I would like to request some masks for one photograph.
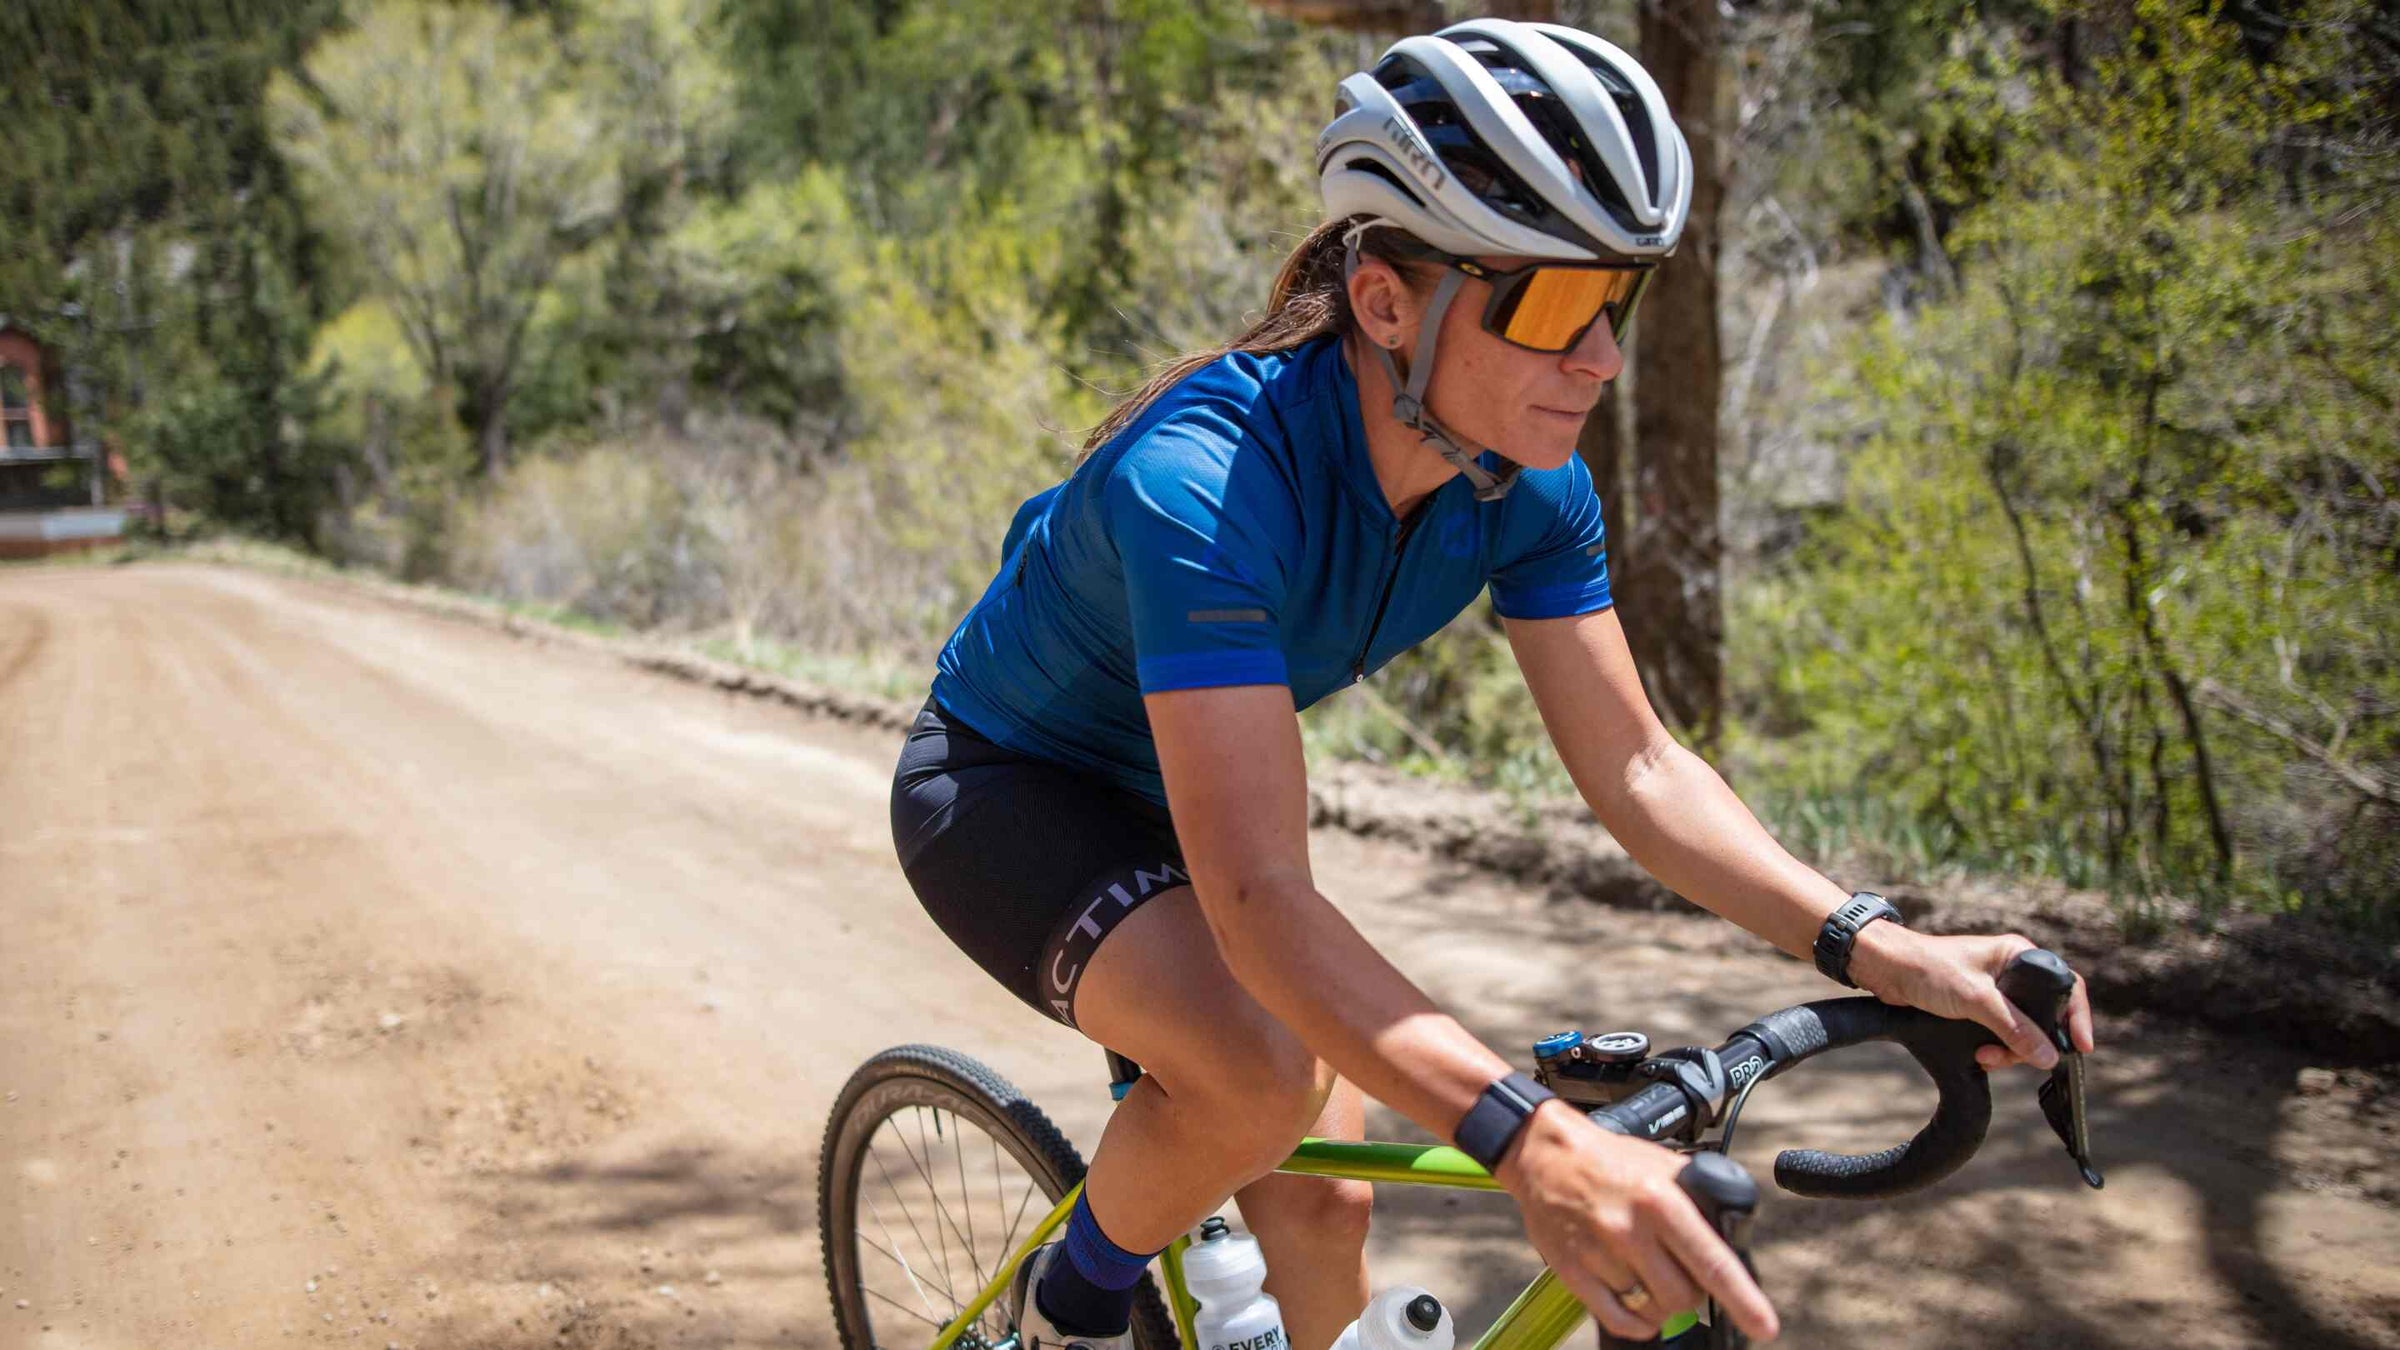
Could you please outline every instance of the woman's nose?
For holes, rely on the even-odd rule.
[[[1583,336],[1566,355],[1564,365],[1569,372],[1595,377],[1604,382],[1613,380],[1621,374],[1624,367],[1624,355],[1615,340],[1610,322],[1605,315],[1592,323]]]

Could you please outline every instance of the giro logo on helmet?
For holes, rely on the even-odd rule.
[[[1396,117],[1387,116],[1382,126],[1397,148],[1402,151],[1410,166],[1429,186],[1438,190],[1445,182],[1447,175],[1440,162],[1408,126]]]

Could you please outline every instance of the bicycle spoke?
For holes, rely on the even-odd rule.
[[[910,1151],[904,1135],[899,1135],[899,1142],[933,1197],[937,1223],[937,1236],[945,1239],[942,1244],[945,1275],[949,1273],[947,1236],[956,1236],[962,1244],[967,1244],[967,1237],[960,1229],[955,1218],[950,1215],[939,1194],[939,1187],[926,1160],[920,1160],[915,1153]],[[920,1143],[924,1140],[921,1108],[919,1108]],[[930,1159],[931,1153],[928,1147],[926,1159]],[[947,1224],[947,1233],[943,1230],[942,1224]]]
[[[1015,1250],[1015,1233],[1031,1198],[1038,1192],[1039,1188],[1030,1184],[1021,1196],[1016,1211],[1012,1216],[1003,1240],[1003,1254]]]
[[[926,1317],[912,1310],[874,1289],[862,1287],[862,1292],[891,1306],[902,1313],[926,1324],[938,1331],[946,1324]]]
[[[990,1282],[1006,1255],[1006,1247],[996,1254],[988,1269],[984,1263],[973,1217],[972,1202],[973,1186],[968,1182],[964,1169],[964,1129],[954,1113],[950,1132],[954,1156],[954,1167],[960,1182],[962,1201],[967,1220],[968,1256],[979,1290]],[[979,1318],[979,1326],[988,1323],[996,1331],[1005,1330],[1000,1304],[996,1299]],[[998,1174],[997,1143],[994,1139],[996,1179]],[[941,1131],[941,1121],[937,1112],[936,1121],[937,1138]]]
[[[933,1179],[930,1163],[932,1151],[925,1139],[924,1109],[917,1106],[914,1110],[919,1136],[919,1142],[926,1161],[919,1164],[918,1170],[926,1181],[933,1203],[936,1220],[937,1239],[940,1243],[945,1279],[949,1278],[951,1270],[948,1246],[948,1235],[942,1222],[948,1215],[939,1192],[939,1183]],[[954,1222],[948,1227],[955,1228]]]
[[[870,1147],[867,1156],[874,1162],[879,1173],[883,1175],[886,1184],[900,1203],[904,1216],[921,1249],[929,1255],[933,1253],[933,1244],[925,1243],[911,1211],[905,1201],[905,1196],[898,1184],[893,1180],[881,1157]],[[946,1265],[943,1274],[943,1294],[952,1301],[953,1307],[957,1307],[957,1300],[948,1283],[948,1271]],[[881,1213],[877,1208],[875,1216],[879,1225],[883,1224]],[[886,1236],[891,1236],[889,1228],[885,1225]],[[905,1140],[903,1146],[905,1152]]]
[[[1006,1211],[1005,1190],[1005,1177],[1000,1160],[1000,1147],[996,1137],[987,1136],[993,1155],[993,1173],[995,1184],[995,1196],[994,1211],[995,1217]],[[1013,1238],[1014,1226],[1012,1222],[1009,1228],[1003,1232],[995,1259],[995,1268],[1006,1261],[1013,1248]]]
[[[937,1312],[931,1299],[917,1279],[913,1269],[904,1258],[891,1249],[876,1243],[862,1232],[857,1232],[858,1240],[882,1253],[900,1267],[903,1274],[929,1313]],[[870,1198],[867,1203],[878,1227],[882,1229],[887,1239],[897,1241]],[[865,1285],[863,1266],[860,1273],[860,1287],[868,1292],[874,1292]],[[955,1298],[945,1289],[945,1296],[951,1298],[953,1308],[957,1307]],[[936,1320],[935,1324],[938,1328],[942,1323]]]
[[[910,1152],[910,1162],[917,1166],[917,1175],[924,1178],[924,1190],[934,1198],[934,1240],[941,1243],[941,1279],[950,1279],[950,1233],[958,1229],[958,1223],[942,1223],[950,1217],[950,1207],[941,1202],[941,1183],[934,1180],[934,1146],[924,1140],[924,1107],[912,1107],[912,1115],[917,1118],[917,1148],[924,1150],[924,1159]],[[899,1145],[907,1149],[907,1140],[903,1135]]]
[[[975,1228],[972,1211],[972,1191],[966,1180],[963,1164],[963,1147],[957,1130],[953,1129],[952,1138],[956,1168],[961,1187],[962,1201],[966,1215],[970,1259],[973,1263],[979,1285],[987,1281],[980,1264],[979,1253],[975,1243]]]
[[[993,1154],[993,1172],[995,1183],[995,1199],[994,1212],[996,1216],[1005,1210],[1005,1180],[999,1159],[999,1144],[997,1138],[986,1135]],[[999,1251],[999,1259],[1004,1261],[1011,1248],[1004,1234]]]
[[[916,1158],[900,1128],[891,1121],[887,1121],[894,1139],[910,1162],[919,1179],[925,1181],[938,1215],[940,1208],[938,1192],[925,1168]],[[906,1206],[903,1189],[885,1167],[881,1155],[870,1152],[888,1185],[897,1197],[903,1197],[903,1213],[909,1217],[910,1226],[922,1249],[930,1256],[935,1252],[936,1244],[925,1242],[915,1223],[912,1211]],[[943,1273],[948,1274],[946,1259]],[[937,1223],[937,1238],[941,1231]]]
[[[916,1279],[913,1270],[899,1253],[860,1233],[858,1237],[861,1242],[884,1256],[898,1266],[930,1314],[938,1315],[940,1311]],[[880,1216],[877,1223],[881,1226]]]

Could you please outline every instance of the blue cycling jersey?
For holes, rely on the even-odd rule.
[[[1163,804],[1166,798],[1142,695],[1192,687],[1285,683],[1301,709],[1363,677],[1450,622],[1488,583],[1496,612],[1511,618],[1557,617],[1604,609],[1611,603],[1599,500],[1579,458],[1555,470],[1526,472],[1499,502],[1478,502],[1464,477],[1454,477],[1417,507],[1404,527],[1385,499],[1371,464],[1353,375],[1338,340],[1326,337],[1275,355],[1230,354],[1183,379],[1060,483],[1021,506],[1004,541],[1001,570],[941,650],[932,694],[967,725],[1006,748],[1088,771]]]

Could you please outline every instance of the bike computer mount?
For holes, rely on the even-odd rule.
[[[1594,1036],[1570,1030],[1542,1038],[1533,1045],[1537,1080],[1567,1101],[1584,1106],[1609,1105],[1650,1081],[1635,1075],[1639,1064],[1649,1056],[1651,1043],[1646,1035],[1631,1031],[1609,1032]]]

